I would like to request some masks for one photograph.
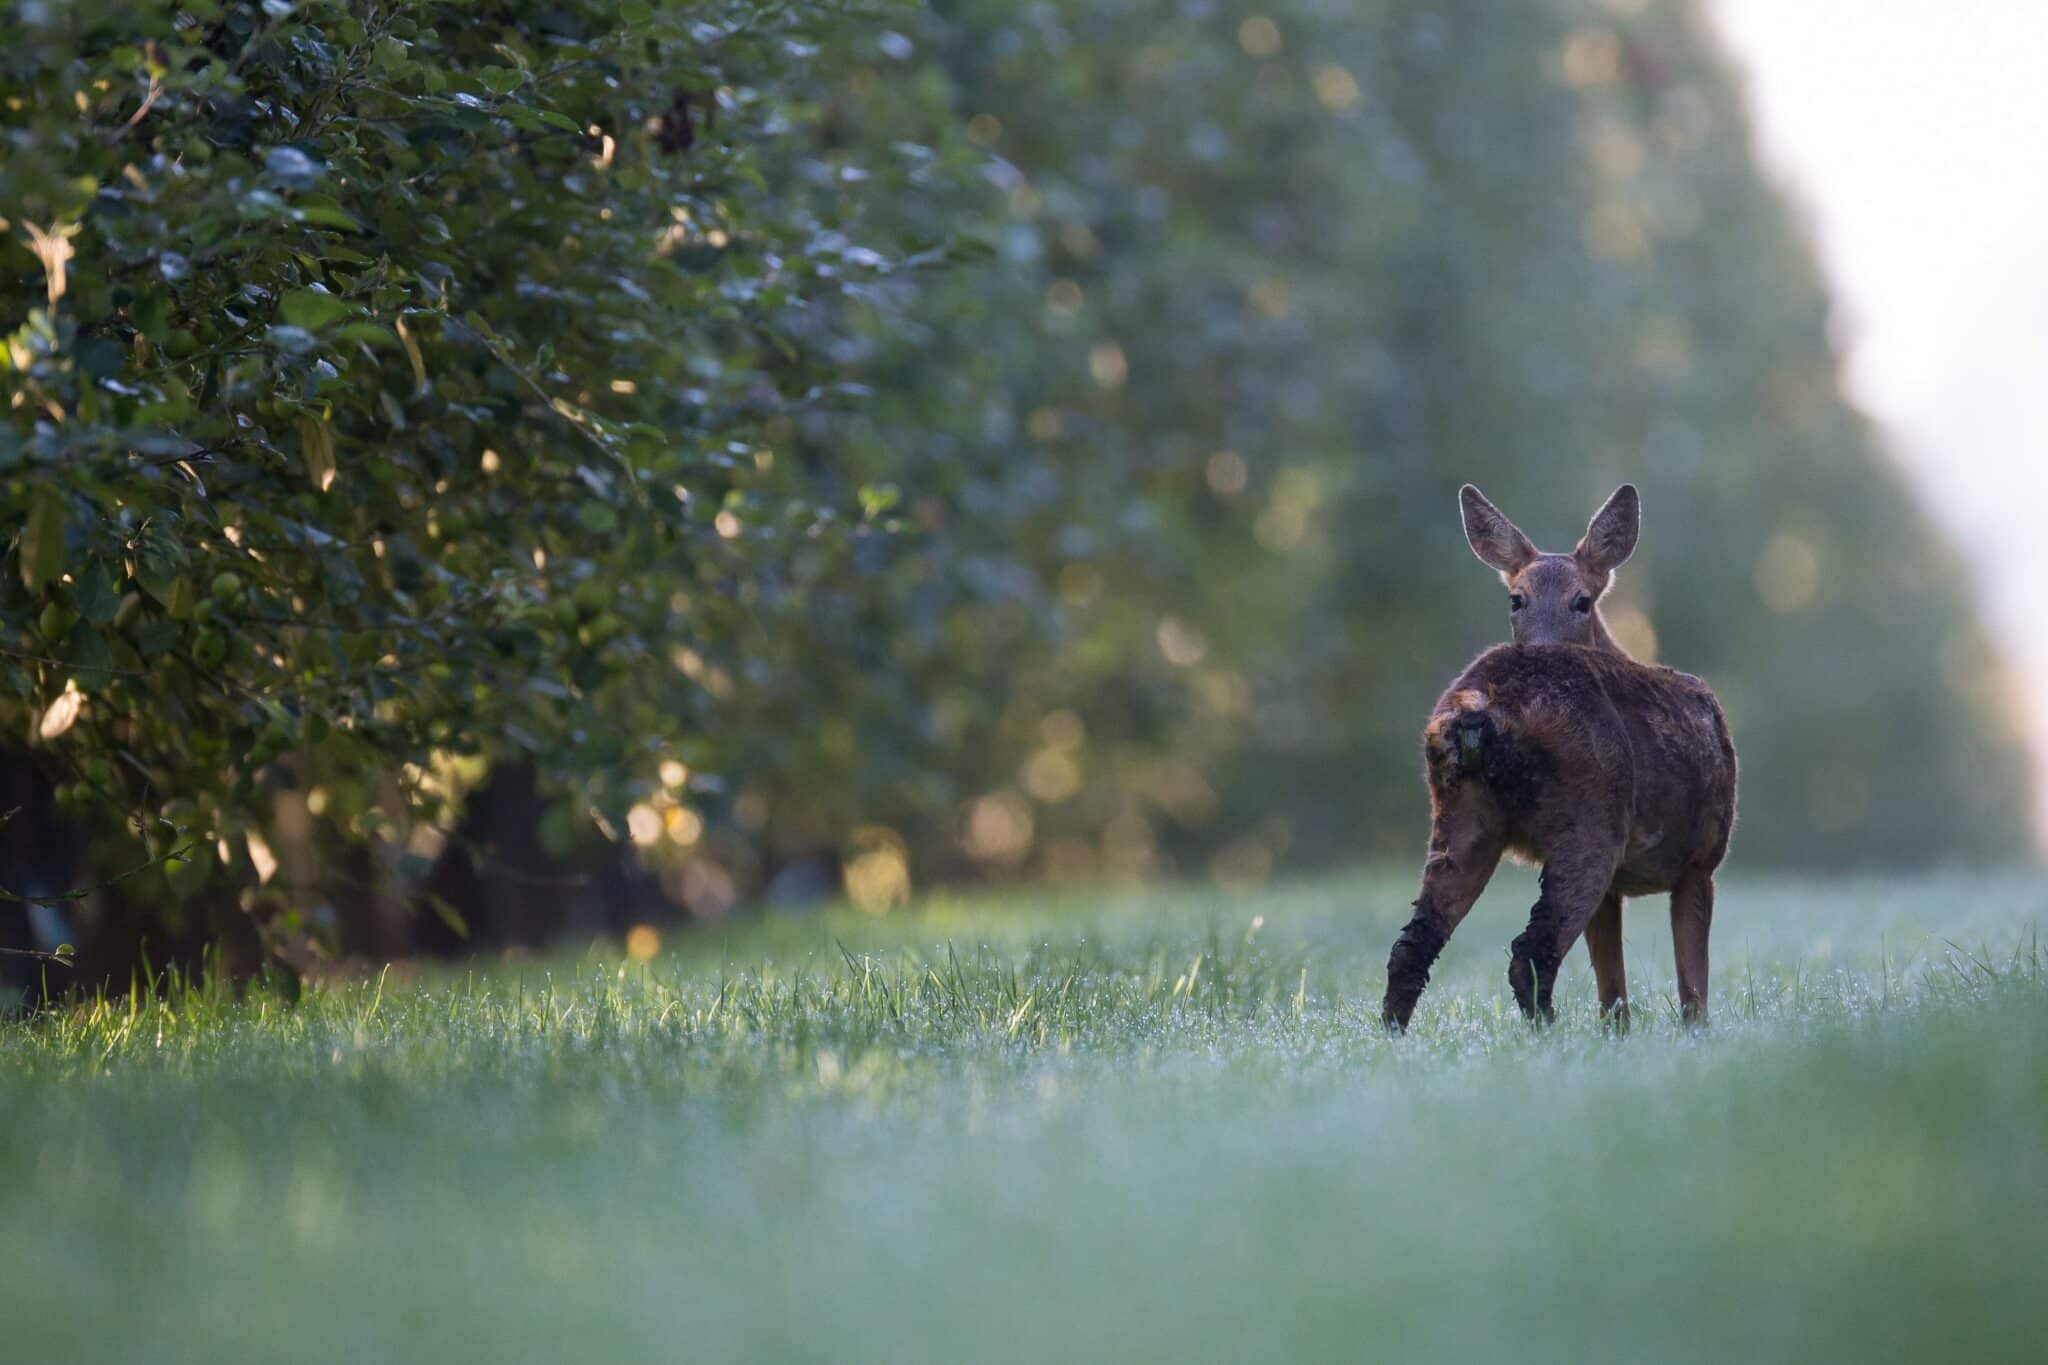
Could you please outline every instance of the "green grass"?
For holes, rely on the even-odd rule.
[[[2039,953],[2048,882],[2028,876],[1728,884],[1716,923],[1715,1025],[1702,1035],[1678,1027],[1662,901],[1635,902],[1626,929],[1638,1026],[1624,1039],[1598,1028],[1583,953],[1567,960],[1556,1027],[1526,1027],[1505,992],[1505,949],[1534,893],[1526,873],[1506,874],[1451,945],[1407,1038],[1387,1039],[1375,1022],[1385,953],[1412,892],[1405,872],[1232,898],[1213,893],[948,903],[886,920],[824,915],[688,937],[650,964],[620,966],[619,950],[313,989],[298,1008],[201,992],[106,1005],[0,1029],[0,1356],[13,1360],[1470,1360],[2038,1359],[2048,1336],[2048,966]]]

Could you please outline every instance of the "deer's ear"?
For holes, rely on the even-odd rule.
[[[1640,527],[1640,501],[1637,489],[1631,484],[1622,484],[1592,518],[1584,537],[1575,549],[1574,555],[1589,571],[1600,574],[1609,573],[1629,558],[1636,546]]]
[[[1464,531],[1474,553],[1483,562],[1505,575],[1513,576],[1539,556],[1533,543],[1470,483],[1461,487],[1460,500]]]

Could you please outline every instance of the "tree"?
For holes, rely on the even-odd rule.
[[[935,282],[874,352],[875,402],[831,439],[892,456],[933,530],[885,582],[892,668],[806,669],[856,739],[824,788],[767,760],[747,765],[794,828],[883,813],[922,871],[1092,877],[1196,872],[1244,883],[1283,865],[1411,853],[1423,830],[1415,729],[1444,680],[1506,628],[1498,588],[1462,545],[1454,491],[1476,479],[1549,543],[1569,545],[1598,501],[1625,478],[1645,485],[1648,531],[1613,605],[1629,644],[1710,678],[1728,702],[1746,763],[1741,860],[1803,864],[1998,856],[2025,846],[2024,741],[1996,700],[1998,669],[1953,563],[1839,386],[1825,294],[1806,244],[1755,164],[1738,95],[1695,4],[1502,6],[1447,0],[1367,6],[955,2],[937,6],[919,41],[941,53],[971,132],[990,152],[986,264]],[[878,757],[908,750],[937,782],[904,783]]]
[[[0,165],[4,265],[0,506],[12,527],[0,600],[0,724],[60,777],[65,808],[149,849],[180,896],[208,886],[301,931],[304,890],[275,885],[280,798],[350,840],[405,850],[424,868],[468,787],[498,758],[532,764],[551,803],[539,834],[564,850],[595,822],[622,839],[634,805],[686,812],[726,751],[717,714],[736,682],[723,664],[742,632],[800,607],[803,580],[839,567],[884,511],[828,472],[778,458],[778,432],[850,396],[833,353],[846,302],[904,267],[916,247],[859,235],[864,174],[852,148],[825,145],[806,94],[825,35],[862,23],[836,5],[734,1],[675,10],[627,0],[521,6],[265,3],[13,5],[0,64],[9,152]]]

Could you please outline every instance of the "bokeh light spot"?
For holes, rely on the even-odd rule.
[[[1586,89],[1610,85],[1618,79],[1621,63],[1621,45],[1615,33],[1606,27],[1588,25],[1575,30],[1567,40],[1562,50],[1560,67],[1565,83],[1576,89]]]
[[[1062,415],[1056,408],[1040,407],[1033,410],[1026,418],[1026,430],[1033,439],[1040,441],[1051,441],[1061,436],[1064,426]]]
[[[1248,468],[1243,458],[1233,451],[1223,450],[1213,454],[1206,463],[1205,470],[1206,481],[1212,492],[1221,497],[1232,497],[1243,492],[1248,484]]]
[[[969,805],[964,833],[964,844],[969,855],[979,861],[1000,866],[1014,866],[1028,856],[1035,833],[1033,817],[1028,803],[1017,792],[1001,791],[980,797]]]
[[[1658,638],[1655,629],[1647,614],[1637,607],[1624,605],[1603,612],[1611,634],[1627,653],[1644,663],[1653,663],[1657,660]]]
[[[1202,633],[1176,616],[1168,615],[1159,620],[1155,633],[1156,642],[1163,657],[1176,667],[1190,667],[1200,662],[1207,652],[1207,642]]]
[[[1082,784],[1081,769],[1073,754],[1066,749],[1047,747],[1035,751],[1026,762],[1022,776],[1023,785],[1028,793],[1042,804],[1053,805],[1066,801],[1078,792]]]
[[[911,893],[911,879],[907,847],[899,834],[887,827],[870,825],[855,829],[849,839],[843,866],[843,884],[848,899],[856,908],[868,913],[880,914],[907,904]]]
[[[1055,748],[1070,749],[1081,745],[1085,738],[1085,727],[1080,717],[1070,710],[1061,709],[1049,713],[1039,721],[1039,734],[1046,744]]]
[[[1128,376],[1128,363],[1122,348],[1113,342],[1099,342],[1092,348],[1089,359],[1089,367],[1091,375],[1099,386],[1105,389],[1116,389],[1124,383]]]
[[[1253,15],[1242,21],[1238,30],[1238,39],[1241,47],[1250,56],[1262,58],[1274,56],[1282,49],[1282,36],[1276,23],[1269,17],[1262,15]]]
[[[1602,261],[1624,262],[1640,260],[1648,255],[1650,244],[1648,235],[1638,214],[1629,205],[1610,201],[1596,206],[1586,217],[1582,232],[1585,247],[1591,256]]]
[[[704,826],[703,819],[697,812],[686,807],[672,806],[662,813],[664,830],[671,841],[681,847],[688,847],[698,842],[702,835]]]
[[[1286,316],[1292,310],[1292,293],[1290,285],[1285,279],[1269,277],[1257,281],[1248,292],[1247,300],[1253,310],[1266,320],[1277,320]]]
[[[1341,65],[1329,64],[1317,69],[1314,78],[1314,89],[1318,102],[1328,111],[1335,114],[1350,114],[1359,107],[1362,97],[1360,88],[1354,76]]]
[[[1794,613],[1812,603],[1820,586],[1821,564],[1818,552],[1807,540],[1787,532],[1780,532],[1771,539],[1759,556],[1755,571],[1755,582],[1760,597],[1770,610],[1782,614]]]

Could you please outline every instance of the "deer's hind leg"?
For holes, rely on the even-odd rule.
[[[1604,905],[1620,853],[1618,841],[1576,840],[1547,859],[1540,878],[1541,894],[1532,910],[1528,928],[1512,942],[1509,981],[1518,1004],[1527,1018],[1554,1019],[1552,1000],[1555,979],[1564,955]]]
[[[1705,1024],[1708,1016],[1709,940],[1714,904],[1714,883],[1711,871],[1688,871],[1673,889],[1670,904],[1671,926],[1682,1020],[1689,1024]]]
[[[1414,903],[1414,913],[1394,943],[1388,962],[1388,982],[1383,1004],[1383,1022],[1389,1029],[1404,1030],[1428,979],[1430,969],[1446,942],[1486,886],[1497,867],[1505,845],[1505,835],[1496,816],[1483,801],[1472,800],[1440,807],[1432,827],[1420,894]]]
[[[1610,888],[1585,928],[1585,940],[1595,976],[1601,1015],[1620,1031],[1626,1031],[1629,1025],[1629,1014],[1622,934],[1622,896]]]

